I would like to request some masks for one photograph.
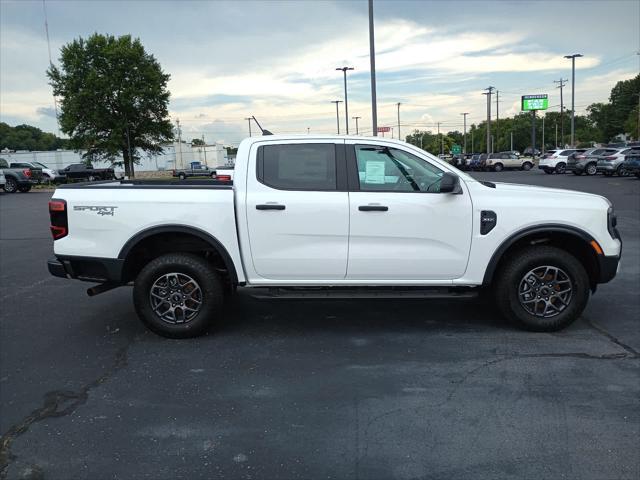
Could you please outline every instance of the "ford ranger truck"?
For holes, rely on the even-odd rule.
[[[318,136],[265,136],[246,139],[239,146],[232,183],[209,180],[163,181],[108,181],[58,186],[49,205],[55,257],[48,261],[49,272],[56,276],[98,283],[87,291],[91,296],[118,286],[132,285],[134,307],[140,319],[154,332],[171,338],[201,335],[221,316],[223,300],[239,286],[252,289],[256,295],[295,297],[469,297],[481,292],[492,296],[503,315],[525,329],[550,332],[567,326],[579,316],[597,285],[615,277],[622,249],[611,202],[602,196],[566,190],[479,181],[425,151],[401,141],[381,138]]]

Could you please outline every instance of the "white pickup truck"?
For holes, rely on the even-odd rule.
[[[605,197],[573,191],[500,183],[480,182],[443,161],[405,142],[373,137],[267,136],[245,139],[238,148],[234,183],[209,181],[109,181],[59,186],[49,204],[55,256],[47,264],[52,275],[100,283],[87,291],[91,295],[122,285],[133,284],[133,299],[138,315],[150,329],[169,338],[202,335],[220,315],[223,299],[240,286],[268,295],[354,298],[364,296],[436,297],[473,295],[482,292],[492,294],[502,313],[526,329],[547,332],[565,327],[581,314],[592,291],[616,275],[622,248],[611,203]]]

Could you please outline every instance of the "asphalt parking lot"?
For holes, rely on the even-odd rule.
[[[47,193],[0,194],[0,401],[0,460],[3,477],[14,479],[162,479],[167,478],[338,479],[640,479],[640,179],[552,175],[531,171],[475,174],[483,179],[569,188],[605,195],[615,204],[624,243],[621,272],[611,283],[600,286],[581,318],[567,330],[549,335],[518,331],[476,301],[352,300],[307,301],[255,300],[242,290],[227,308],[226,320],[206,337],[190,340],[166,340],[146,331],[135,316],[129,287],[90,298],[84,293],[89,284],[50,277],[45,264],[53,249],[48,224]]]

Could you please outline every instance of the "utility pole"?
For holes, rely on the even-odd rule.
[[[438,137],[440,140],[440,153],[442,156],[443,152],[443,140],[441,136],[440,135],[440,126],[441,122],[437,122],[437,133]]]
[[[204,159],[205,165],[207,165],[206,148],[206,144],[204,138],[204,134],[202,134],[203,150],[204,155]]]
[[[425,133],[424,131],[421,137],[421,147],[424,151],[424,136],[426,135],[426,131]]]
[[[249,134],[250,138],[252,136],[251,127],[251,122],[252,118],[250,117],[246,117],[243,119],[248,121],[249,130]]]
[[[497,146],[499,151],[499,92],[500,91],[496,90],[496,128],[495,143]],[[491,151],[495,151],[493,147]]]
[[[373,136],[377,136],[377,111],[376,88],[375,65],[375,46],[374,31],[373,8],[373,0],[368,0],[369,22],[370,65],[371,77],[371,91],[372,113],[372,122]]]
[[[542,139],[541,150],[541,154],[544,155],[545,149],[545,119],[546,113],[545,116],[541,117],[542,119]]]
[[[469,113],[468,112],[464,112],[459,114],[463,115],[463,122],[464,126],[463,133],[463,153],[467,154],[467,150],[466,148],[467,144],[466,139],[466,118]]]
[[[512,151],[514,150],[513,145],[513,131],[511,131],[510,134],[510,150]]]
[[[470,153],[475,153],[474,142],[474,130],[472,125],[471,134],[472,152]]]
[[[357,116],[355,117],[351,117],[355,120],[356,124],[356,135],[359,135],[358,120],[363,117]]]
[[[584,56],[581,54],[575,54],[571,55],[566,55],[563,57],[572,60],[572,102],[571,125],[571,147],[575,147],[575,59]]]
[[[535,124],[536,114],[536,110],[532,110],[532,131],[531,135],[532,145],[532,157],[534,158],[536,157],[535,153],[536,147],[536,133]]]
[[[307,127],[307,133],[309,136],[310,132],[310,127]]]
[[[560,114],[561,128],[561,142],[564,143],[564,114],[563,91],[563,87],[566,85],[567,79],[561,79],[553,82],[560,84],[556,88],[560,88],[560,92],[561,110]],[[560,146],[559,145],[556,139],[556,147]]]
[[[636,94],[639,98],[638,99],[638,119],[637,132],[637,136],[636,141],[640,141],[640,93],[636,93]],[[640,55],[640,51],[638,54]]]
[[[355,69],[351,67],[344,66],[336,68],[337,71],[343,71],[344,79],[344,90],[345,114],[346,130],[346,134],[349,134],[348,112],[348,108],[347,85],[347,78],[346,71]]]
[[[487,96],[487,115],[486,138],[486,153],[488,154],[492,153],[491,150],[491,135],[490,131],[491,127],[491,97],[492,91],[496,88],[492,86],[486,88],[487,92],[482,94]]]
[[[400,127],[400,107],[401,103],[399,102],[395,105],[397,105],[397,117],[398,135],[398,139],[401,140]]]
[[[558,125],[556,121],[555,126],[555,145],[557,149],[558,147]]]
[[[339,103],[342,103],[342,101],[338,100],[336,101],[331,101],[331,103],[335,103],[336,105],[336,113],[337,129],[337,133],[339,136],[340,132],[339,115]]]
[[[183,162],[182,149],[181,132],[180,123],[179,119],[176,119],[177,128],[178,136],[178,140],[179,146],[178,144],[180,156],[180,166],[176,168],[184,168]]]

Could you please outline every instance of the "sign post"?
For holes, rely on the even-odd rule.
[[[391,127],[385,126],[387,127],[377,127],[377,133],[382,133],[384,138],[384,133],[387,133],[391,131]]]
[[[452,147],[452,154],[455,155],[459,155],[462,153],[462,149],[460,145],[456,144],[455,143]]]
[[[548,94],[538,94],[534,95],[523,95],[521,98],[521,111],[532,111],[532,131],[531,135],[532,151],[532,155],[535,159],[536,143],[536,129],[535,125],[536,117],[536,111],[548,109]]]

